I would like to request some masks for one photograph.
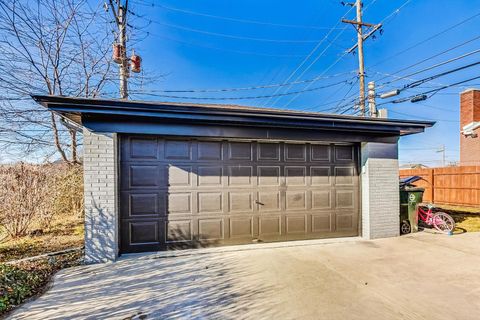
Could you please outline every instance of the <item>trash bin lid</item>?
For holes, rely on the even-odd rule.
[[[425,188],[419,187],[417,187],[405,186],[404,190],[410,192],[424,192],[425,190]]]
[[[420,176],[407,176],[409,177],[401,178],[399,182],[400,186],[400,187],[404,187],[409,185],[413,183],[422,179]]]

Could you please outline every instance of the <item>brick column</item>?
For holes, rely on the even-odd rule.
[[[398,148],[398,144],[372,143],[363,143],[361,150],[361,177],[362,195],[361,199],[362,203],[362,237],[366,239],[370,239],[399,236],[399,179]]]
[[[117,195],[117,139],[116,134],[104,133],[94,133],[84,129],[83,133],[84,153],[83,164],[84,162],[84,186],[85,208],[85,257],[86,263],[93,263],[113,261],[118,257],[118,233],[119,225]]]

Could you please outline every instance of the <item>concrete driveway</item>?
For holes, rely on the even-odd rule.
[[[357,239],[341,242],[310,242],[277,245],[277,247],[258,245],[252,251],[250,246],[222,249],[203,249],[192,252],[182,252],[180,257],[164,257],[156,255],[130,256],[115,263],[74,268],[62,271],[55,278],[54,284],[49,291],[39,298],[25,305],[12,315],[12,319],[63,319],[67,318],[116,319],[371,319],[478,319],[480,312],[480,233],[470,233],[452,236],[426,233],[421,233],[404,237],[367,241]]]

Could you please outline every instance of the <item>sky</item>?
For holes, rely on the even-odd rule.
[[[132,86],[131,99],[212,103],[227,103],[263,107],[325,112],[334,111],[337,107],[348,113],[354,112],[352,100],[358,95],[357,69],[359,60],[356,54],[344,54],[357,41],[354,27],[340,23],[341,18],[354,19],[356,11],[333,0],[263,1],[189,0],[130,0],[131,20],[129,50],[133,49],[142,57],[144,76],[157,75],[156,80]],[[434,65],[479,49],[480,0],[364,0],[364,22],[383,24],[383,31],[365,42],[366,81],[375,81],[378,93],[401,88],[408,84],[437,74],[480,61],[479,53],[430,69]],[[424,133],[401,138],[399,146],[400,164],[421,163],[431,166],[442,166],[442,153],[438,151],[445,145],[447,164],[459,160],[459,93],[468,88],[480,87],[480,79],[439,91],[428,99],[418,103],[384,103],[394,99],[403,98],[475,77],[480,70],[479,64],[402,91],[400,96],[389,99],[377,99],[378,106],[389,110],[389,118],[437,121],[436,125]],[[267,88],[231,91],[231,88],[245,88],[271,85]],[[198,92],[204,89],[230,89],[223,92]],[[196,92],[162,92],[166,90],[196,90]],[[262,97],[279,94],[287,94],[279,97]]]

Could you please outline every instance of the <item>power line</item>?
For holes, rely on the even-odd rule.
[[[480,16],[480,13],[476,13],[476,14],[465,19],[431,36],[419,42],[418,42],[411,46],[393,55],[388,57],[373,65],[372,67],[374,67],[384,63],[412,49],[425,43],[458,27],[462,25],[479,16]]]
[[[428,67],[401,77],[396,77],[396,79],[380,84],[381,85],[377,88],[381,88],[387,85],[398,81],[403,79],[407,79],[412,76],[428,71],[433,69],[450,63],[467,57],[480,52],[480,48],[476,50],[472,51],[456,57],[447,60],[433,65]],[[391,77],[394,74],[390,74]]]
[[[202,93],[225,92],[248,91],[252,90],[273,88],[292,85],[300,84],[319,81],[320,80],[333,78],[338,77],[344,75],[350,74],[353,72],[345,72],[327,76],[319,77],[298,81],[286,83],[280,83],[276,84],[264,85],[245,87],[219,88],[205,89],[194,89],[172,90],[148,90],[151,92],[176,93]]]
[[[230,49],[222,47],[218,47],[197,43],[195,43],[183,40],[173,38],[161,35],[156,34],[151,32],[147,32],[148,35],[150,35],[167,40],[176,42],[184,44],[190,46],[200,47],[219,51],[228,52],[245,55],[261,56],[266,57],[290,58],[304,57],[302,55],[284,54],[274,54],[249,51],[238,50]]]
[[[314,91],[335,86],[344,83],[348,83],[348,80],[343,81],[327,85],[303,90],[271,95],[252,96],[244,97],[194,97],[184,96],[168,95],[152,93],[139,91],[135,91],[135,93],[146,95],[166,98],[179,99],[206,100],[239,100],[256,99],[260,99],[267,98],[273,96],[284,96],[296,94],[301,93],[308,91]]]
[[[165,9],[171,11],[180,12],[186,14],[199,16],[228,21],[243,23],[269,26],[291,28],[311,29],[322,30],[327,30],[332,28],[326,27],[311,26],[301,25],[284,24],[267,22],[253,20],[228,17],[221,16],[203,13],[190,10],[182,9],[177,8],[160,4],[152,4],[152,7],[157,7]]]
[[[477,36],[473,38],[454,46],[445,50],[434,55],[421,60],[413,64],[403,68],[380,79],[377,79],[376,82],[379,82],[391,76],[395,75],[404,71],[412,68],[423,63],[431,60],[461,47],[477,40],[480,39],[480,36]]]
[[[388,111],[391,113],[392,113],[404,116],[415,118],[419,118],[425,120],[429,120],[443,122],[453,122],[458,123],[460,122],[456,120],[440,119],[434,119],[423,117],[417,115],[413,115],[396,111],[390,110]]]
[[[325,36],[322,40],[317,43],[316,45],[310,52],[302,61],[290,74],[283,83],[286,83],[292,79],[293,77],[312,56],[317,50],[326,40],[335,28],[339,25],[340,25],[340,21],[338,21]],[[317,58],[314,62],[309,65],[295,81],[297,81],[323,54],[326,50],[324,50]],[[342,18],[346,17],[351,10],[353,10],[352,6],[343,16]],[[264,106],[268,105],[272,99],[268,99],[264,104]],[[275,94],[280,90],[277,90],[273,93]],[[275,103],[279,100],[275,100],[274,103]],[[347,28],[343,28],[344,31]]]
[[[385,102],[383,103],[378,104],[378,105],[382,105],[392,103],[400,103],[408,101],[414,98],[419,96],[431,94],[429,98],[440,91],[450,87],[454,86],[468,82],[475,80],[480,79],[480,76],[475,77],[471,78],[451,84],[443,86],[442,87],[427,91],[404,98]]]
[[[173,24],[161,22],[155,20],[149,19],[152,22],[161,25],[182,30],[201,34],[226,38],[240,40],[256,41],[260,42],[281,43],[297,43],[295,44],[304,43],[314,43],[320,40],[301,40],[275,39],[261,38],[242,36],[228,34],[208,31]]]
[[[457,72],[462,70],[467,69],[480,64],[480,61],[478,61],[473,63],[463,66],[450,70],[441,73],[422,79],[413,82],[409,84],[402,86],[404,87],[400,90],[403,90],[416,87],[424,83],[435,79],[449,74]]]

